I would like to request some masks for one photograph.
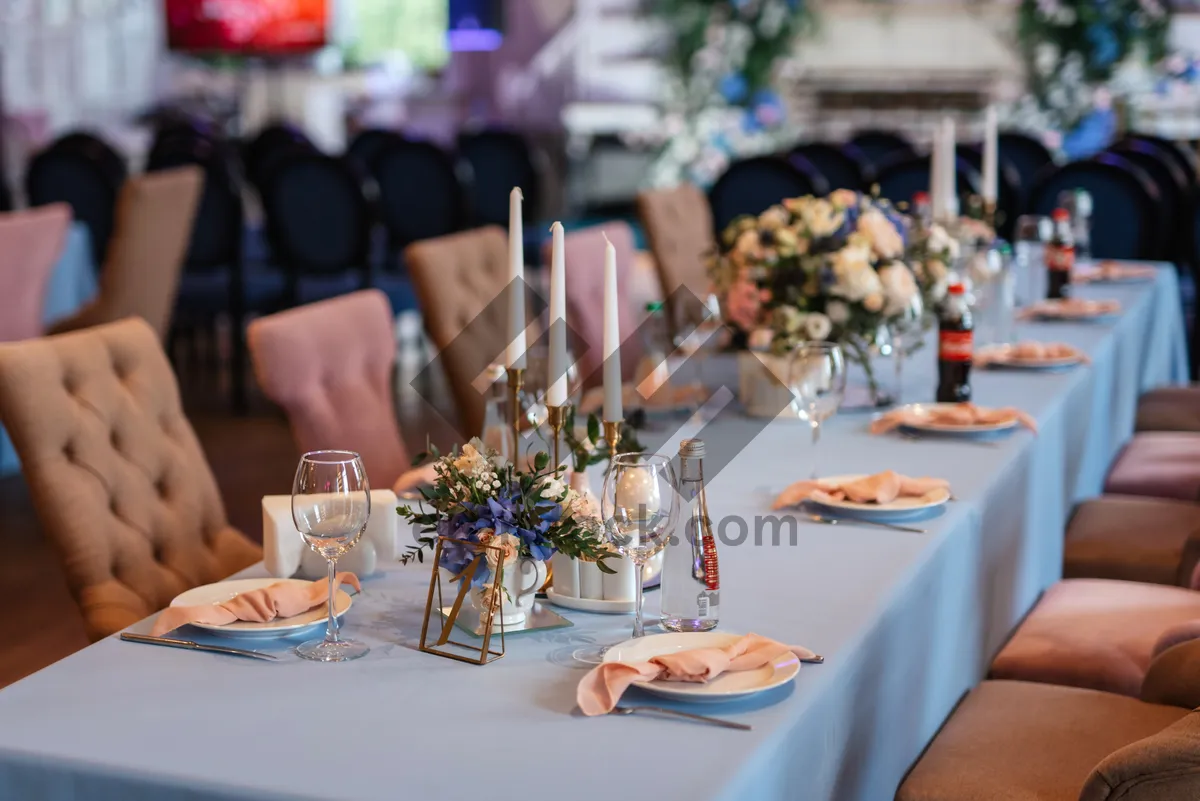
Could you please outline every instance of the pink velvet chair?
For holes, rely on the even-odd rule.
[[[1200,561],[1200,504],[1177,500],[1140,496],[1106,495],[1085,501],[1076,508],[1066,530],[1063,570],[1063,578],[1099,578],[1188,587],[1200,590],[1200,585],[1194,584],[1194,573]]]
[[[605,235],[616,250],[618,292],[623,299],[629,299],[634,264],[637,254],[632,228],[626,223],[617,221],[570,232],[564,238],[567,284],[568,324],[582,341],[574,345],[585,387],[598,386],[602,377]],[[620,330],[625,338],[621,351],[623,378],[632,379],[644,349],[637,323],[639,318],[630,302],[623,302],[618,311]],[[551,264],[551,246],[548,242],[545,249],[545,264]]]
[[[1184,588],[1100,579],[1066,579],[1051,587],[994,660],[989,676],[994,679],[1013,679],[1101,690],[1136,697],[1141,693],[1144,680],[1153,658],[1170,646],[1200,635],[1200,592]]]
[[[1195,502],[1200,500],[1200,432],[1166,432],[1156,431],[1136,434],[1113,463],[1105,485],[1105,493],[1170,498]]]
[[[249,325],[247,342],[257,378],[264,393],[286,411],[298,450],[341,449],[356,451],[362,456],[372,488],[389,489],[410,463],[395,417],[391,382],[396,353],[394,319],[387,295],[373,288],[296,308],[255,320]]]
[[[1163,387],[1147,392],[1138,400],[1136,431],[1181,431],[1200,432],[1200,385],[1191,385],[1178,387]]]
[[[60,203],[25,211],[0,214],[0,341],[17,341],[36,337],[43,333],[43,314],[46,292],[51,273],[62,250],[72,217],[69,205]]]

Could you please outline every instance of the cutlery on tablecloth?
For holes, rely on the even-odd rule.
[[[697,722],[733,729],[749,731],[753,728],[749,725],[722,719],[653,706],[618,706],[613,708],[609,714],[617,715],[650,714],[677,717]]]
[[[914,527],[878,521],[872,521],[854,518],[837,518],[814,514],[807,514],[809,519],[815,522],[831,525],[845,524],[852,526],[862,525],[867,526],[875,526],[913,533],[925,534],[927,530]]]
[[[823,664],[825,660],[823,656],[815,653],[812,657],[802,657],[798,660],[803,664],[812,664],[816,665]]]
[[[273,661],[278,661],[276,656],[255,651],[221,646],[203,644],[192,641],[130,633],[126,632],[120,635],[120,639],[124,641],[192,650],[196,650]]]

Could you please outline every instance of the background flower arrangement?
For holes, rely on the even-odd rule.
[[[477,556],[474,544],[501,548],[506,567],[524,555],[543,562],[557,552],[595,562],[603,572],[613,572],[602,560],[611,553],[603,536],[596,502],[571,490],[562,479],[563,467],[548,470],[549,456],[545,452],[536,454],[532,471],[519,471],[476,439],[443,457],[434,452],[436,479],[432,487],[421,488],[424,502],[432,511],[398,507],[397,512],[406,519],[422,526],[422,535],[401,559],[404,564],[423,560],[424,551],[433,547],[438,536],[450,538],[443,546],[439,566],[457,577]],[[472,577],[473,587],[489,584],[499,558],[489,551],[486,567],[481,563]]]

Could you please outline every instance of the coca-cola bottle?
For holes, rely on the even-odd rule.
[[[1065,208],[1058,208],[1052,213],[1053,229],[1052,237],[1045,247],[1045,265],[1048,272],[1047,299],[1061,299],[1068,296],[1072,270],[1075,262],[1075,249],[1070,213]]]
[[[973,355],[973,320],[963,284],[955,283],[950,286],[946,297],[939,308],[938,370],[939,378],[936,399],[938,403],[954,403],[971,401],[970,373]]]
[[[927,230],[931,227],[933,220],[932,204],[929,193],[923,191],[919,191],[914,194],[912,199],[914,218],[920,229]]]

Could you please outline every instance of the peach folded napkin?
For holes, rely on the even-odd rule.
[[[870,432],[874,434],[886,433],[898,427],[906,425],[931,423],[946,426],[964,426],[998,424],[1016,421],[1036,433],[1038,427],[1032,417],[1020,410],[1012,407],[994,409],[977,406],[971,403],[961,403],[927,408],[919,412],[912,408],[897,409],[879,416],[870,424]]]
[[[1098,281],[1117,281],[1146,280],[1153,279],[1156,275],[1156,268],[1144,266],[1123,265],[1112,261],[1103,261],[1094,269],[1078,270],[1072,274],[1072,282],[1079,283],[1086,283]]]
[[[846,500],[857,503],[870,503],[887,504],[901,497],[933,500],[949,491],[949,482],[943,479],[925,477],[915,478],[902,475],[889,470],[877,474],[843,482],[824,480],[805,480],[794,483],[781,492],[773,504],[773,510],[793,507],[805,501],[811,500],[819,503],[838,502]]]
[[[1117,300],[1090,300],[1075,298],[1046,300],[1035,303],[1024,309],[1019,313],[1020,318],[1042,317],[1064,319],[1083,319],[1106,316],[1119,313],[1122,308]]]
[[[153,636],[160,636],[185,624],[200,623],[213,626],[220,626],[237,621],[264,622],[295,616],[327,601],[329,594],[327,578],[299,585],[292,581],[279,582],[264,588],[241,593],[224,602],[191,606],[169,607],[160,614],[151,631]],[[336,574],[334,585],[334,593],[344,581],[358,591],[362,591],[358,576],[348,571]]]
[[[973,355],[973,361],[976,366],[986,366],[993,363],[1001,363],[1009,361],[1038,362],[1054,362],[1064,359],[1074,359],[1085,364],[1090,364],[1090,358],[1084,353],[1071,345],[1063,343],[1045,343],[1033,341],[1025,341],[1020,343],[982,348]]]
[[[704,683],[726,672],[753,670],[770,664],[789,653],[800,659],[813,657],[814,653],[806,648],[785,645],[756,634],[748,634],[723,648],[698,648],[657,656],[643,663],[604,663],[591,670],[580,682],[577,689],[577,704],[584,714],[590,716],[610,713],[631,684],[656,680]]]

